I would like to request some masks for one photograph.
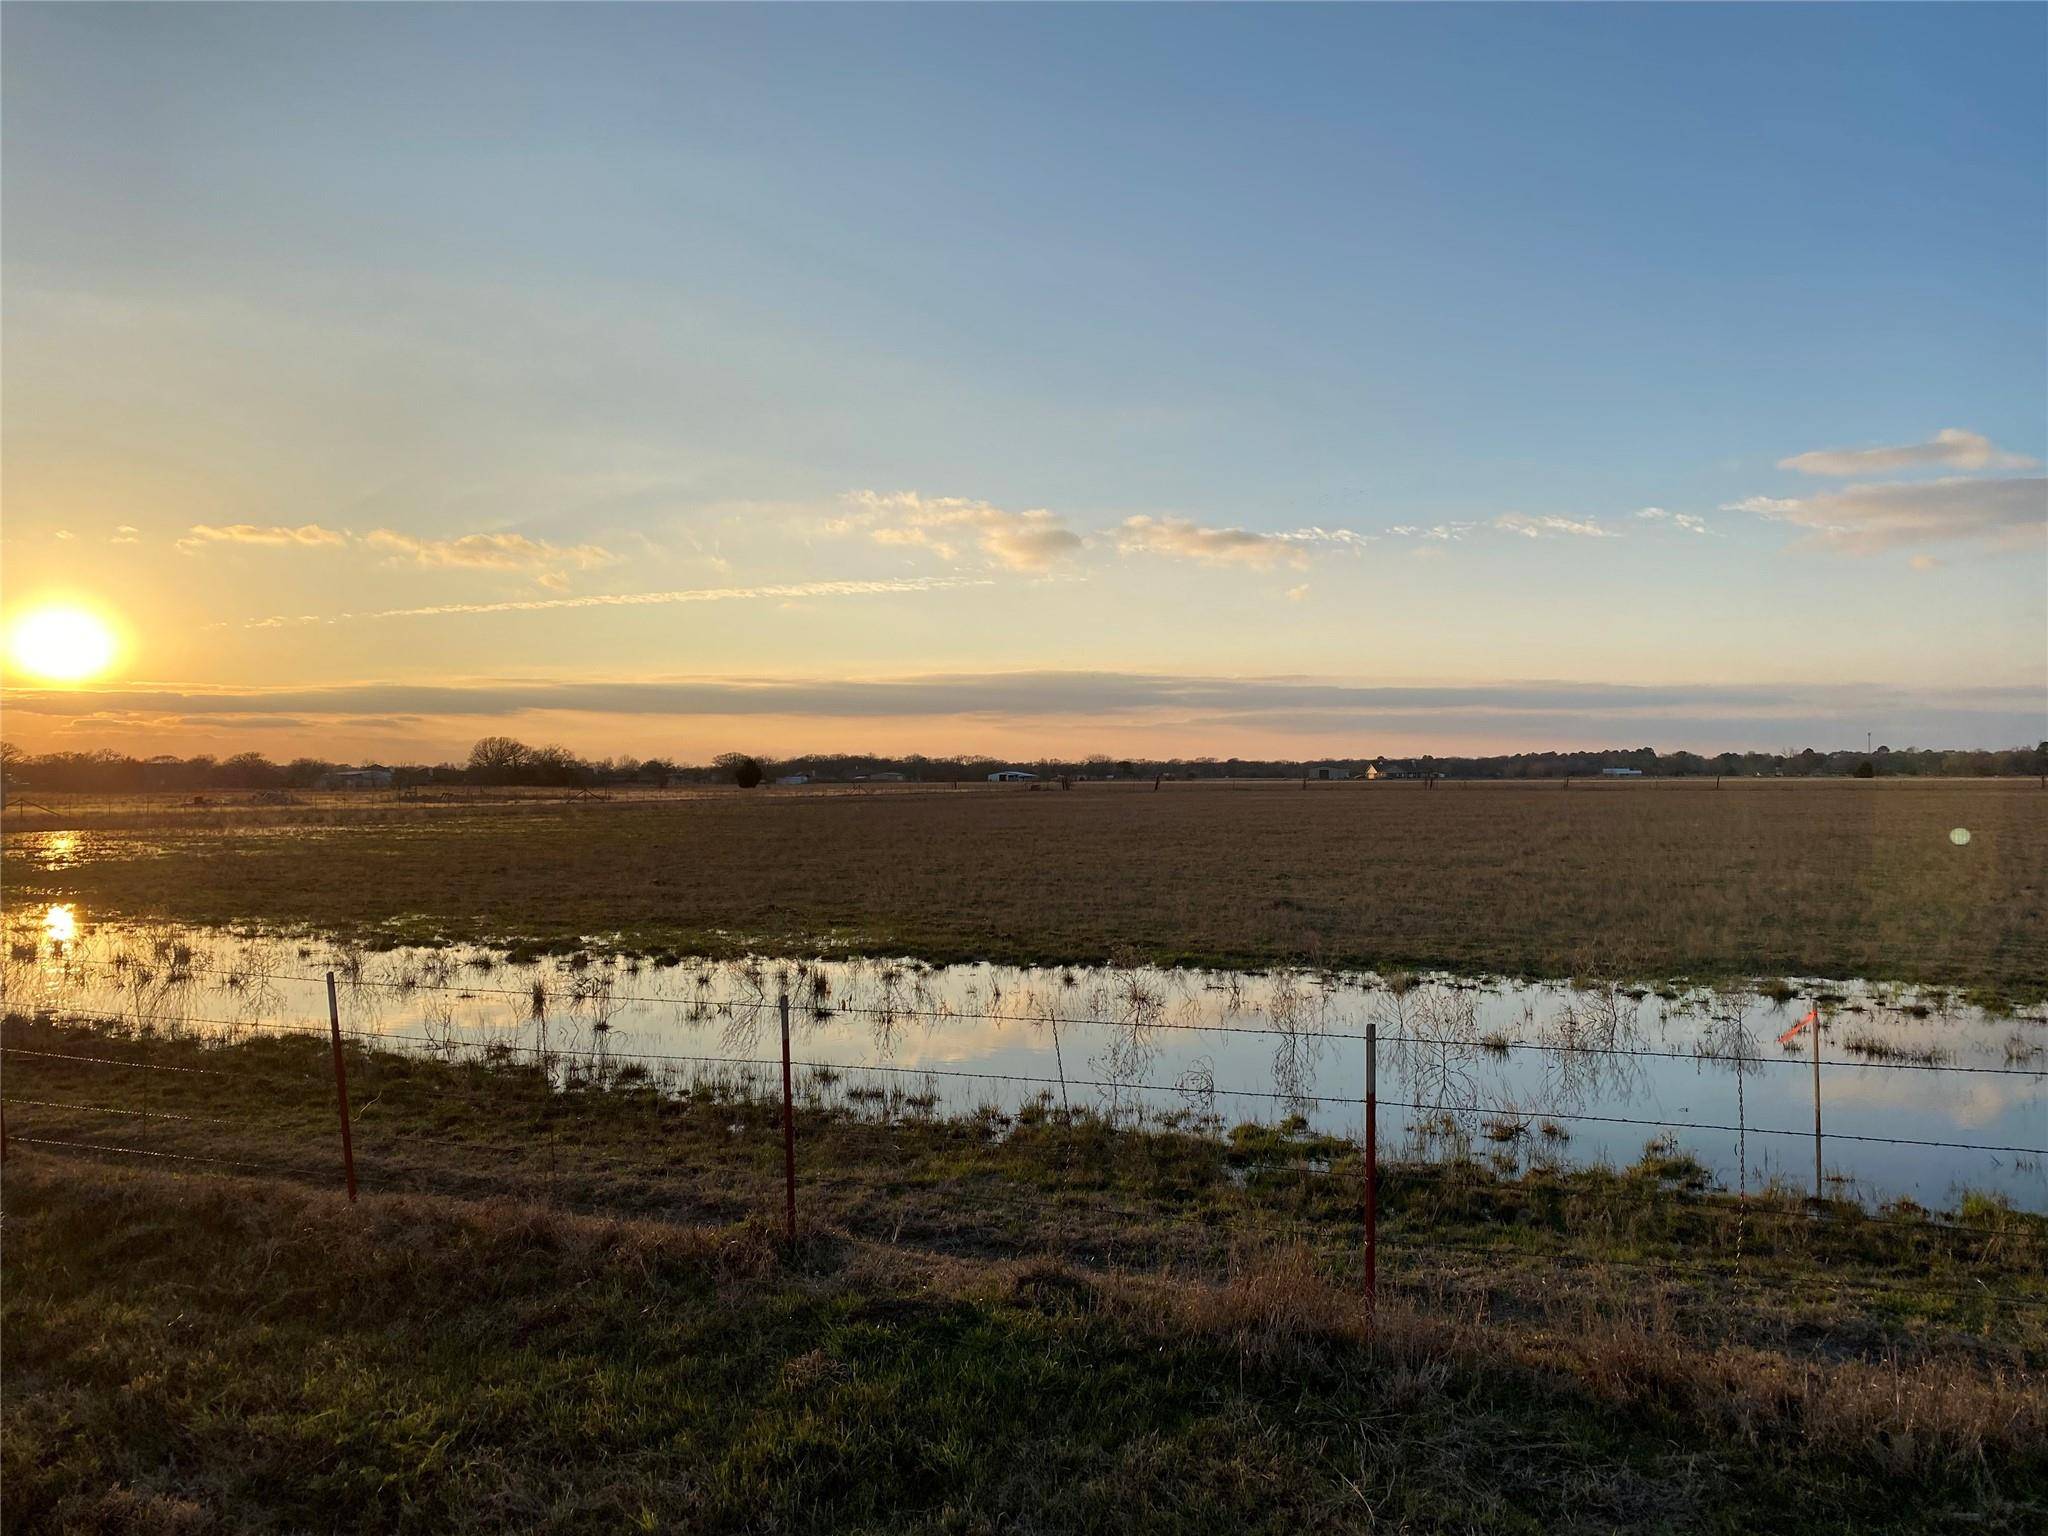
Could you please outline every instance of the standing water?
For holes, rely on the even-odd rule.
[[[1723,1187],[1811,1189],[1815,1030],[1800,1021],[1818,1017],[1825,1167],[1833,1195],[1951,1207],[1964,1190],[1993,1192],[2028,1210],[2048,1211],[2048,1018],[1992,1016],[1939,990],[1816,980],[1728,988],[1595,986],[1285,970],[1258,973],[1129,967],[936,966],[900,959],[646,961],[590,953],[517,962],[483,947],[365,949],[178,925],[94,924],[70,905],[8,915],[0,995],[8,1012],[95,1018],[112,1027],[230,1037],[258,1026],[326,1028],[325,973],[336,973],[344,1028],[402,1051],[545,1050],[559,1071],[596,1076],[638,1062],[674,1082],[715,1080],[766,1092],[779,1078],[777,998],[790,996],[799,1074],[807,1093],[858,1113],[1013,1113],[1030,1103],[1089,1111],[1123,1124],[1173,1125],[1219,1134],[1238,1124],[1298,1121],[1303,1130],[1360,1138],[1366,1027],[1378,1032],[1381,1144],[1393,1155],[1476,1157],[1503,1172],[1690,1155]]]

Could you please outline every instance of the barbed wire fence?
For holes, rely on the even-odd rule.
[[[804,1167],[805,1129],[823,1115],[869,1115],[877,1125],[932,1121],[943,1083],[1025,1095],[1018,1119],[1074,1128],[1088,1113],[1070,1107],[1077,1089],[1109,1106],[1103,1131],[1145,1126],[1148,1103],[1185,1106],[1156,1119],[1163,1128],[1220,1131],[1216,1102],[1357,1107],[1372,1128],[1377,1107],[1520,1126],[1583,1124],[1814,1141],[1815,1183],[1804,1215],[1970,1235],[1978,1229],[1931,1215],[1869,1212],[1829,1201],[1821,1151],[1826,1141],[2041,1159],[2048,1147],[1825,1129],[1820,1068],[2048,1080],[2040,1068],[1899,1060],[1822,1061],[1816,1000],[1811,1055],[1752,1056],[1714,1046],[1686,1051],[1587,1040],[1525,1039],[1423,1028],[1398,1008],[1360,1030],[1304,1026],[1308,1039],[1360,1043],[1366,1068],[1359,1096],[1221,1082],[1199,1064],[1166,1083],[1145,1078],[1146,1054],[1111,1055],[1108,1075],[1069,1075],[1057,1044],[1061,1027],[1288,1037],[1290,1026],[1058,1015],[1047,1012],[810,1002],[816,1013],[940,1022],[1051,1025],[1057,1075],[816,1058],[795,1049],[789,981],[742,995],[678,997],[601,988],[578,1002],[680,1005],[725,1023],[722,1051],[689,1053],[612,1048],[601,1016],[588,1046],[547,1038],[548,1000],[535,989],[289,971],[186,968],[186,976],[210,976],[242,1006],[203,1013],[140,996],[124,1009],[8,1004],[0,1055],[0,1156],[23,1147],[54,1156],[129,1159],[187,1171],[275,1175],[357,1191],[357,1133],[383,1097],[379,1074],[409,1056],[478,1070],[437,1080],[435,1089],[480,1116],[504,1110],[508,1077],[527,1084],[522,1104],[549,1153],[542,1193],[562,1197],[557,1110],[567,1089],[624,1087],[764,1111],[780,1128],[779,1186],[694,1197],[695,1215],[719,1219],[780,1209],[785,1237],[797,1238],[801,1207],[834,1196],[835,1170]],[[1464,1092],[1454,1053],[1508,1054],[1522,1050],[1558,1059],[1715,1061],[1742,1077],[1773,1066],[1813,1071],[1815,1125],[1806,1127],[1600,1113],[1562,1103],[1501,1107]],[[1239,1168],[1247,1186],[1287,1181],[1316,1197],[1247,1205],[1265,1235],[1330,1239],[1348,1218],[1358,1224],[1368,1301],[1373,1297],[1381,1194],[1471,1178],[1471,1160],[1387,1162],[1370,1128],[1356,1143],[1323,1136],[1293,1156],[1284,1140]],[[1110,1243],[1157,1220],[1088,1172],[1070,1139],[1054,1182],[1004,1184],[975,1172],[963,1183],[961,1207],[1028,1226],[1065,1215],[1087,1220]],[[453,1022],[404,1030],[345,1028],[338,995],[341,988],[522,999],[534,1006],[534,1040],[479,1037]],[[422,1153],[444,1158],[439,1173],[480,1192],[504,1183],[460,1160],[489,1149],[452,1110],[428,1131],[408,1124],[402,1146],[369,1139],[365,1183],[373,1191],[417,1186]],[[326,984],[327,1021],[264,1017],[272,983]],[[1438,1089],[1432,1097],[1380,1098],[1373,1083],[1384,1050]],[[1747,1192],[1732,1205],[1681,1199],[1688,1223],[1737,1225],[1737,1257],[1754,1210]],[[286,1132],[303,1157],[206,1144],[206,1134],[269,1127]],[[259,1046],[255,1054],[212,1049],[180,1061],[154,1059],[152,1043],[188,1031],[203,1044]],[[201,1083],[233,1094],[236,1114],[202,1114]],[[1457,1242],[1409,1227],[1400,1240],[1460,1252]],[[757,1052],[769,1024],[779,1025],[780,1053]],[[44,1073],[64,1074],[68,1088],[37,1086]],[[263,1041],[297,1043],[297,1052],[260,1050]],[[307,1052],[328,1044],[327,1064]]]

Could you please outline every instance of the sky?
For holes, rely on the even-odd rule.
[[[103,674],[63,685],[9,658],[0,731],[23,747],[437,761],[500,732],[601,756],[841,750],[1304,757],[1585,747],[2015,746],[2048,737],[2048,13],[2031,7],[148,7],[10,4],[0,14],[1,606],[10,625],[59,604],[101,615],[120,642]]]

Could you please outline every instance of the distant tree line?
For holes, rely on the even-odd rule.
[[[704,764],[680,764],[666,757],[585,758],[560,745],[531,746],[509,736],[479,739],[464,762],[346,764],[305,756],[280,764],[255,751],[220,757],[137,757],[108,750],[31,754],[0,744],[0,761],[10,787],[117,792],[314,789],[348,768],[388,769],[396,786],[501,785],[580,787],[730,783],[754,784],[799,776],[813,782],[974,782],[1003,769],[1024,769],[1044,779],[1296,779],[1324,766],[1362,776],[1368,767],[1392,777],[1517,780],[1595,777],[1605,768],[1633,768],[1647,777],[1979,777],[2048,774],[2048,745],[1993,751],[1877,747],[1873,752],[1804,750],[1794,754],[1658,752],[1649,748],[1464,757],[1268,759],[1171,758],[1002,759],[974,753],[940,757],[861,754],[814,754],[779,758],[728,752]]]

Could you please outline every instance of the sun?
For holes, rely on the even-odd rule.
[[[118,648],[114,631],[104,620],[86,609],[68,605],[53,605],[33,611],[14,624],[9,649],[13,664],[26,674],[53,681],[78,681],[98,675],[110,665]]]

